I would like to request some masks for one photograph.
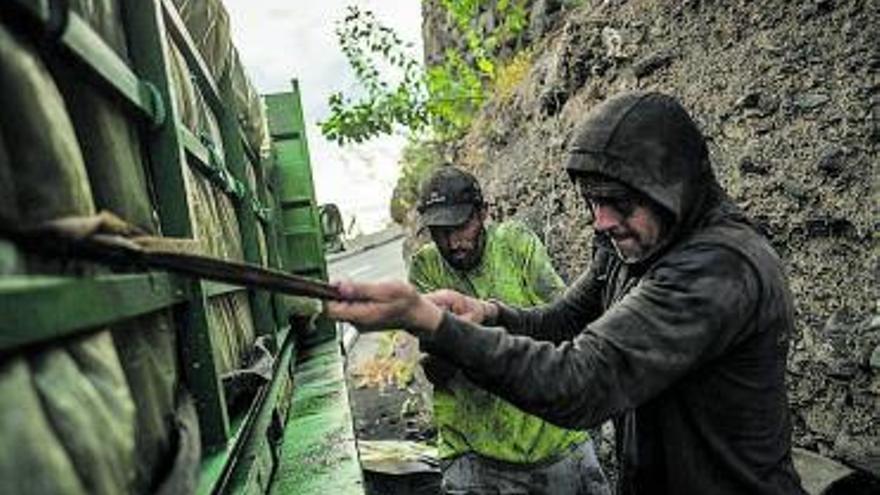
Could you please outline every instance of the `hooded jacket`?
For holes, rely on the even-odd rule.
[[[447,313],[436,333],[421,336],[422,348],[458,364],[472,380],[523,409],[564,427],[587,428],[614,419],[620,472],[618,494],[803,494],[791,457],[790,424],[784,377],[789,338],[793,328],[792,302],[778,256],[717,184],[710,167],[705,141],[686,111],[671,97],[655,93],[627,93],[608,100],[593,111],[578,132],[566,168],[572,173],[600,174],[623,183],[647,196],[673,220],[656,250],[637,264],[626,264],[611,250],[597,247],[590,268],[553,304],[526,310],[501,305],[497,321],[488,323],[506,328],[508,332],[463,322]]]

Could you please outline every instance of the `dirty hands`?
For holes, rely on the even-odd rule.
[[[449,311],[457,317],[478,324],[483,324],[484,322],[494,320],[497,316],[498,308],[494,303],[473,298],[455,291],[446,289],[442,289],[428,294],[424,297],[444,310]]]
[[[403,328],[417,335],[434,331],[439,327],[443,314],[443,310],[417,292],[413,286],[401,281],[387,281],[375,283],[340,282],[336,284],[344,300],[325,302],[325,313],[331,318],[352,323],[362,332],[367,332],[398,328]]]

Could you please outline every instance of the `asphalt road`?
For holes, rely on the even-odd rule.
[[[403,279],[406,275],[406,270],[402,255],[403,238],[401,238],[364,251],[349,257],[332,262],[328,267],[331,279],[338,279],[345,278],[356,281],[377,281],[387,279]]]
[[[359,334],[347,324],[343,330],[343,343],[347,358],[347,375],[356,433],[359,440],[401,440],[414,438],[429,427],[424,422],[402,414],[404,404],[415,399],[426,409],[424,395],[429,386],[419,371],[406,389],[399,389],[395,386],[382,387],[370,386],[359,386],[358,372],[369,368],[370,363],[381,357],[384,349],[387,354],[387,334],[381,333]],[[406,269],[402,256],[403,239],[399,239],[332,262],[328,266],[331,278],[336,280],[345,278],[356,281],[377,281],[391,279],[405,279]]]
[[[352,255],[330,262],[328,266],[329,275],[331,280],[339,280],[344,279],[361,282],[372,282],[391,279],[406,279],[406,269],[402,254],[403,238],[396,240],[373,247]],[[349,356],[350,364],[354,365],[374,354],[376,345],[379,341],[373,336],[362,340],[351,326],[345,325],[343,329],[343,345]],[[353,353],[353,347],[357,341],[361,341],[357,353]]]
[[[402,255],[403,238],[373,247],[352,255],[330,262],[328,270],[331,281],[344,279],[361,282],[373,282],[391,279],[404,279],[406,275],[406,269]],[[349,357],[349,364],[354,366],[374,355],[379,342],[379,334],[373,335],[358,336],[356,331],[350,326],[346,324],[343,330],[343,345]]]

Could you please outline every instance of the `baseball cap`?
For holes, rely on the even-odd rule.
[[[450,165],[444,165],[437,169],[423,184],[420,195],[417,209],[420,214],[422,225],[429,227],[448,227],[462,225],[470,218],[475,209],[483,204],[483,199],[481,189],[475,177],[469,173]]]

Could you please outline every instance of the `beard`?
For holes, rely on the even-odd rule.
[[[481,262],[485,243],[485,230],[483,227],[478,235],[473,248],[467,249],[453,249],[446,247],[438,246],[442,256],[447,263],[456,270],[464,271],[468,271],[476,267]]]

